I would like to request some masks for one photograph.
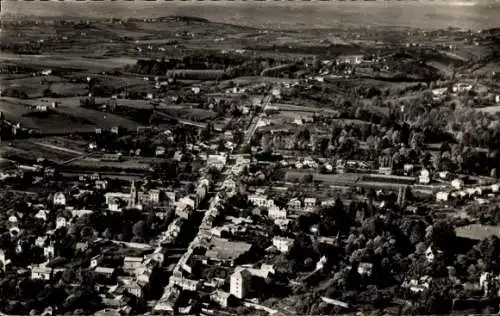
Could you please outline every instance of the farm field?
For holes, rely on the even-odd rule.
[[[125,57],[101,58],[87,58],[75,55],[73,56],[53,54],[35,55],[18,55],[6,53],[2,53],[0,56],[0,62],[6,62],[18,64],[25,66],[61,68],[79,70],[93,70],[99,72],[116,68],[120,68],[128,65],[135,64],[136,60],[137,59]]]
[[[492,114],[500,112],[500,105],[496,105],[494,106],[490,106],[481,108],[477,108],[476,110],[481,112],[488,113]]]
[[[119,116],[90,109],[83,108],[76,104],[76,98],[71,104],[65,103],[60,106],[51,113],[44,117],[26,116],[31,111],[30,106],[38,103],[33,100],[29,102],[8,98],[0,98],[0,110],[4,113],[6,120],[16,121],[20,121],[24,127],[36,130],[42,133],[62,133],[85,132],[92,132],[98,127],[108,129],[114,126],[121,126],[127,129],[134,129],[140,125],[135,122]]]
[[[87,84],[77,83],[70,83],[67,79],[56,76],[25,76],[21,77],[8,79],[3,78],[1,82],[2,86],[2,94],[15,96],[16,95],[23,98],[38,98],[43,97],[45,90],[49,90],[52,93],[62,96],[72,96],[87,95]]]
[[[86,158],[88,159],[78,160],[68,164],[68,167],[76,167],[92,169],[107,168],[123,170],[140,170],[144,171],[149,170],[151,164],[144,163],[134,160],[130,160],[118,162],[101,161],[95,158]]]

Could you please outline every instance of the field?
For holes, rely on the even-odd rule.
[[[76,104],[76,100],[72,98],[72,102],[67,103],[63,103],[52,113],[44,117],[26,116],[31,111],[29,106],[42,103],[38,100],[18,100],[10,98],[0,98],[0,109],[4,114],[7,120],[15,121],[20,121],[24,127],[36,130],[42,133],[61,133],[84,132],[92,132],[98,127],[108,129],[114,126],[121,126],[128,129],[135,129],[139,124],[135,122],[119,116],[94,110],[83,108]],[[54,99],[47,99],[48,102]]]
[[[31,66],[41,68],[68,69],[76,71],[83,71],[88,70],[100,72],[106,70],[111,70],[115,68],[121,68],[127,65],[135,64],[137,59],[125,57],[101,58],[87,58],[75,55],[74,56],[55,54],[33,55],[18,55],[6,53],[2,53],[0,56],[0,62],[5,63],[19,64],[25,66]]]
[[[79,84],[71,83],[67,80],[63,78],[55,76],[24,76],[10,79],[2,78],[2,95],[17,96],[23,98],[38,98],[43,96],[45,90],[47,89],[58,95],[65,96],[72,96],[85,95],[87,92],[87,86],[84,84]]]
[[[128,170],[138,170],[145,171],[149,169],[151,165],[144,163],[138,161],[130,160],[118,162],[101,161],[95,158],[86,158],[88,159],[78,160],[71,163],[67,166],[74,167],[78,167],[86,169],[105,169]]]
[[[480,111],[485,113],[494,114],[500,112],[500,105],[494,105],[496,106],[491,106],[479,108],[476,108],[477,111]]]

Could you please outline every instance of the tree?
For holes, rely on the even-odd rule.
[[[449,245],[453,245],[454,241],[456,237],[455,231],[453,227],[449,222],[444,220],[437,221],[432,227],[432,231],[430,235],[431,242],[437,247],[441,250],[449,252],[451,250]]]
[[[146,221],[142,220],[139,221],[133,225],[132,229],[133,235],[141,239],[143,239],[146,237],[148,228],[147,225]]]

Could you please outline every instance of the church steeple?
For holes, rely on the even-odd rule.
[[[135,180],[132,180],[131,185],[129,201],[129,205],[127,205],[131,208],[135,207],[137,203],[138,197],[137,188],[136,190]]]

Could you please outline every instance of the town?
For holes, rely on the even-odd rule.
[[[498,29],[470,30],[437,30],[356,28],[297,32],[228,25],[193,17],[171,16],[157,19],[2,19],[0,115],[0,263],[0,315],[286,315],[499,313],[500,301],[500,128],[500,66]]]

